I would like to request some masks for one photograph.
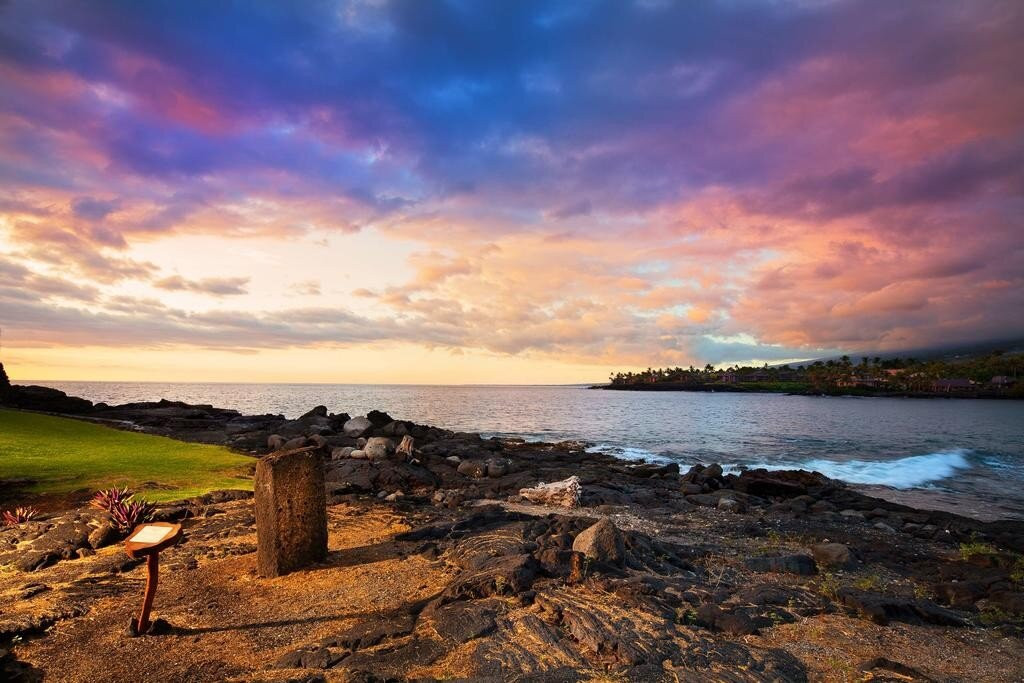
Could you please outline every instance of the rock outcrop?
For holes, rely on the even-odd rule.
[[[535,487],[520,489],[519,495],[532,503],[557,507],[574,508],[579,507],[582,495],[582,489],[579,477],[574,475],[564,480],[546,484],[542,483]]]

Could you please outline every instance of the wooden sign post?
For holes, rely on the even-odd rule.
[[[133,558],[145,557],[147,561],[147,580],[142,610],[137,621],[133,619],[129,627],[130,635],[143,635],[150,631],[152,624],[149,619],[158,584],[159,560],[159,552],[176,544],[182,538],[182,528],[180,524],[161,522],[155,522],[138,525],[125,542],[126,553]]]

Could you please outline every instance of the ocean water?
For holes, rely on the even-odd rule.
[[[1024,402],[957,399],[920,399],[790,396],[770,394],[599,391],[577,386],[420,386],[392,385],[49,382],[43,383],[91,400],[112,403],[168,399],[233,408],[246,413],[279,413],[293,418],[322,403],[333,412],[363,414],[372,409],[384,410],[394,417],[456,430],[547,441],[576,440],[588,441],[591,450],[610,453],[624,459],[689,464],[718,462],[734,470],[743,467],[812,469],[867,489],[875,495],[922,507],[935,507],[987,519],[1024,518]]]

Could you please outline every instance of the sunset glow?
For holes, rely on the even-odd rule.
[[[1020,78],[1024,9],[1020,2],[670,2],[495,3],[362,0],[308,3],[95,3],[15,0],[0,5],[0,357],[12,379],[80,379],[439,383],[565,383],[603,380],[610,371],[650,366],[785,361],[839,353],[1024,337],[1024,87]]]

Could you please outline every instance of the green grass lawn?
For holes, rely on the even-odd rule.
[[[86,422],[37,414],[0,410],[0,479],[28,478],[37,482],[25,491],[31,495],[60,496],[84,489],[92,490],[125,485],[139,492],[139,497],[152,501],[174,500],[193,496],[217,489],[235,488],[252,489],[252,480],[246,477],[255,460],[218,446],[187,443],[157,436],[122,431]]]

